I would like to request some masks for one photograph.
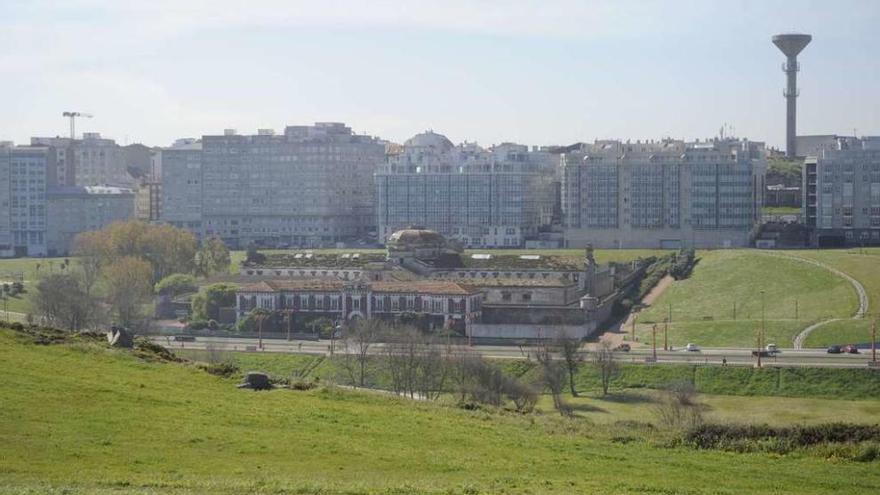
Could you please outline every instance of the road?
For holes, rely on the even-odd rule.
[[[193,342],[176,342],[170,337],[151,337],[151,341],[174,350],[179,349],[202,350],[210,348],[223,351],[241,351],[283,353],[316,354],[326,355],[330,353],[331,341],[327,340],[322,341],[263,339],[263,349],[259,350],[259,340],[254,338],[198,337]],[[871,358],[870,350],[855,355],[845,354],[828,354],[823,350],[805,350],[783,349],[774,356],[762,358],[764,364],[770,366],[801,367],[860,368],[866,368]],[[750,349],[709,348],[696,352],[688,352],[683,350],[669,351],[657,350],[657,362],[666,363],[699,364],[721,365],[723,360],[732,365],[754,365],[755,361]],[[528,359],[530,351],[529,347],[486,345],[475,345],[470,348],[488,359]],[[616,359],[622,362],[644,363],[653,356],[651,349],[640,348],[627,352],[615,352]],[[383,344],[373,344],[370,354],[378,354],[382,352]],[[345,352],[339,340],[333,343],[334,352]],[[586,344],[584,349],[589,350],[593,344]]]

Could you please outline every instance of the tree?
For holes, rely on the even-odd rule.
[[[223,283],[218,283],[207,286],[192,298],[192,312],[194,320],[220,320],[220,308],[235,306],[235,301],[237,286]]]
[[[599,375],[603,391],[603,395],[607,395],[611,380],[615,377],[619,370],[619,365],[614,359],[611,344],[606,341],[602,341],[597,349],[592,355],[592,365]]]
[[[246,262],[253,264],[262,264],[265,260],[265,255],[259,252],[256,244],[252,242],[247,245],[246,251]]]
[[[157,283],[154,288],[157,294],[167,295],[171,297],[175,297],[181,294],[198,291],[198,287],[193,276],[185,274],[173,274],[164,278]]]
[[[106,299],[118,324],[127,328],[131,328],[142,322],[143,312],[143,306],[148,303],[152,294],[152,270],[149,263],[141,259],[130,256],[124,256],[104,268],[103,275],[107,293]]]
[[[367,373],[368,353],[373,344],[378,340],[384,328],[380,320],[376,319],[360,320],[352,324],[348,329],[344,337],[345,352],[341,355],[340,364],[347,374],[352,384],[363,388],[366,383]]]
[[[196,273],[206,277],[218,273],[228,272],[230,265],[230,253],[223,241],[216,237],[212,237],[205,241],[197,252],[195,261],[196,269]]]
[[[658,394],[658,399],[654,406],[654,413],[660,425],[672,429],[689,429],[700,425],[703,420],[701,404],[697,400],[696,389],[692,383],[685,381],[670,383],[665,389]]]
[[[80,257],[85,251],[90,257],[90,261],[98,266],[96,271],[94,266],[89,268],[94,272],[98,271],[101,266],[125,257],[141,258],[150,264],[152,271],[152,282],[156,282],[173,273],[189,273],[193,272],[197,243],[195,238],[190,232],[167,225],[154,225],[136,221],[114,223],[99,231],[80,234],[74,241],[74,252]]]
[[[581,350],[581,343],[580,339],[572,338],[563,333],[557,340],[556,346],[557,346],[561,355],[563,363],[567,372],[570,390],[573,397],[578,396],[575,386],[575,377],[584,359],[584,355]]]
[[[56,274],[49,274],[41,278],[36,285],[36,290],[31,293],[31,301],[35,312],[50,325],[72,331],[78,331],[95,322],[98,307],[97,302],[86,290],[82,275],[67,272]]]
[[[77,258],[82,269],[83,278],[82,279],[86,293],[91,295],[94,287],[100,277],[103,266],[109,261],[108,250],[105,237],[98,231],[81,233],[75,237],[72,251]]]
[[[543,340],[536,351],[536,358],[541,368],[541,376],[543,384],[550,392],[553,399],[554,407],[562,416],[572,416],[572,409],[564,400],[562,396],[562,391],[565,385],[566,379],[566,372],[564,367],[554,358],[557,350],[549,346],[547,342]]]

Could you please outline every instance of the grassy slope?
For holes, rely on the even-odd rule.
[[[867,292],[869,300],[869,312],[880,315],[880,247],[861,250],[856,249],[846,250],[799,251],[792,254],[816,260],[843,271],[861,282]],[[865,343],[870,341],[870,323],[866,320],[860,321],[844,321],[832,323],[827,326],[820,327],[809,336],[805,344],[809,347],[824,347],[831,344]]]
[[[749,250],[701,251],[699,262],[690,278],[676,282],[648,309],[642,312],[639,318],[640,323],[661,322],[667,316],[668,304],[672,305],[672,324],[669,331],[670,344],[678,347],[693,341],[705,346],[735,346],[752,345],[761,319],[761,290],[765,291],[767,330],[767,342],[775,342],[784,346],[790,345],[794,336],[811,321],[833,317],[847,317],[855,311],[857,304],[855,293],[849,283],[824,269],[797,261],[784,259]],[[650,338],[650,325],[637,326],[637,333],[642,341]],[[795,319],[795,301],[798,305],[798,320]],[[732,319],[735,302],[737,317]]]
[[[723,453],[654,447],[640,440],[624,444],[610,442],[586,421],[563,421],[553,416],[491,415],[364,394],[327,391],[304,393],[281,390],[263,393],[236,390],[232,383],[183,366],[143,363],[120,353],[87,347],[21,345],[5,331],[0,332],[0,405],[0,442],[5,448],[0,460],[0,482],[6,491],[27,486],[43,493],[50,486],[71,486],[76,491],[225,493],[294,491],[300,493],[367,493],[377,489],[397,493],[452,492],[554,493],[569,492],[614,493],[653,492],[674,493],[876,493],[880,488],[880,473],[875,464],[832,462],[810,457]]]

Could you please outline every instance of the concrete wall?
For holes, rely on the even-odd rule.
[[[473,338],[482,339],[553,339],[565,335],[569,338],[583,339],[590,335],[598,326],[594,321],[583,325],[538,325],[516,324],[472,324],[468,325],[468,331]]]
[[[746,230],[710,230],[676,229],[668,228],[666,229],[567,229],[565,233],[565,246],[569,248],[585,247],[589,244],[596,248],[609,249],[621,248],[625,249],[634,248],[657,249],[661,248],[674,249],[681,247],[716,248],[748,247],[750,243],[750,232]]]

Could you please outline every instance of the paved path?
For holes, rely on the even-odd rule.
[[[607,341],[613,348],[624,342],[624,336],[627,335],[628,329],[632,328],[633,319],[638,317],[638,311],[631,311],[623,321],[623,323],[619,323],[611,326],[611,328],[599,337],[600,341]],[[649,306],[662,295],[665,290],[672,285],[675,280],[672,276],[666,275],[647,293],[640,303],[645,306]]]
[[[762,253],[767,255],[790,259],[810,264],[827,270],[847,280],[854,287],[859,299],[859,307],[851,319],[855,320],[862,319],[867,312],[869,307],[869,302],[868,297],[863,285],[856,279],[844,272],[818,261],[788,254],[766,253]],[[805,341],[810,334],[818,328],[833,322],[843,320],[840,318],[835,318],[818,322],[810,325],[801,331],[794,339],[793,344],[795,349],[802,349]]]

